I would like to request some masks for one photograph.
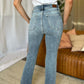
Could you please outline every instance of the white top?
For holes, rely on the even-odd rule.
[[[32,0],[33,7],[38,6],[36,5],[47,4],[45,3],[50,4],[57,4],[57,0]]]

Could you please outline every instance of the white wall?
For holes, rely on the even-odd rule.
[[[76,30],[84,30],[84,0],[74,0],[74,2],[73,6],[74,4],[73,8],[74,6],[73,14],[74,18],[73,16],[73,23],[74,23],[76,28],[78,29]]]
[[[73,0],[73,6],[71,14],[71,18],[70,16],[69,18],[67,26],[67,29],[71,29],[73,23],[75,26],[76,30],[84,30],[84,0]]]

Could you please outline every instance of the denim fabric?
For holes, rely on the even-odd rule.
[[[59,6],[56,7],[58,8],[52,7],[52,4],[41,4],[43,5],[36,6],[34,7],[32,12],[32,16],[30,20],[28,32],[28,44],[29,42],[27,57],[23,72],[21,82],[21,84],[32,84],[32,80],[34,68],[36,63],[37,56],[40,44],[44,34],[45,34],[46,51],[45,66],[45,84],[56,84],[56,78],[57,56],[58,49],[62,34],[63,30],[63,25],[62,18],[60,13]]]

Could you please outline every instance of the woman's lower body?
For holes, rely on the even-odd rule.
[[[45,67],[45,84],[56,84],[56,78],[57,62],[57,55],[58,49],[62,34],[63,30],[63,25],[62,18],[60,12],[59,7],[58,5],[56,9],[56,7],[52,7],[52,4],[45,4],[43,5],[42,5],[34,7],[33,11],[32,12],[32,18],[31,16],[28,32],[28,50],[27,57],[23,72],[21,82],[21,84],[32,84],[32,80],[34,68],[36,63],[37,56],[40,44],[44,34],[45,34],[45,38],[46,50]]]

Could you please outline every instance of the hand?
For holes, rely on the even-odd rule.
[[[64,22],[63,25],[63,27],[68,23],[66,22]]]
[[[28,25],[30,23],[30,19],[28,19],[27,23],[28,21]]]

